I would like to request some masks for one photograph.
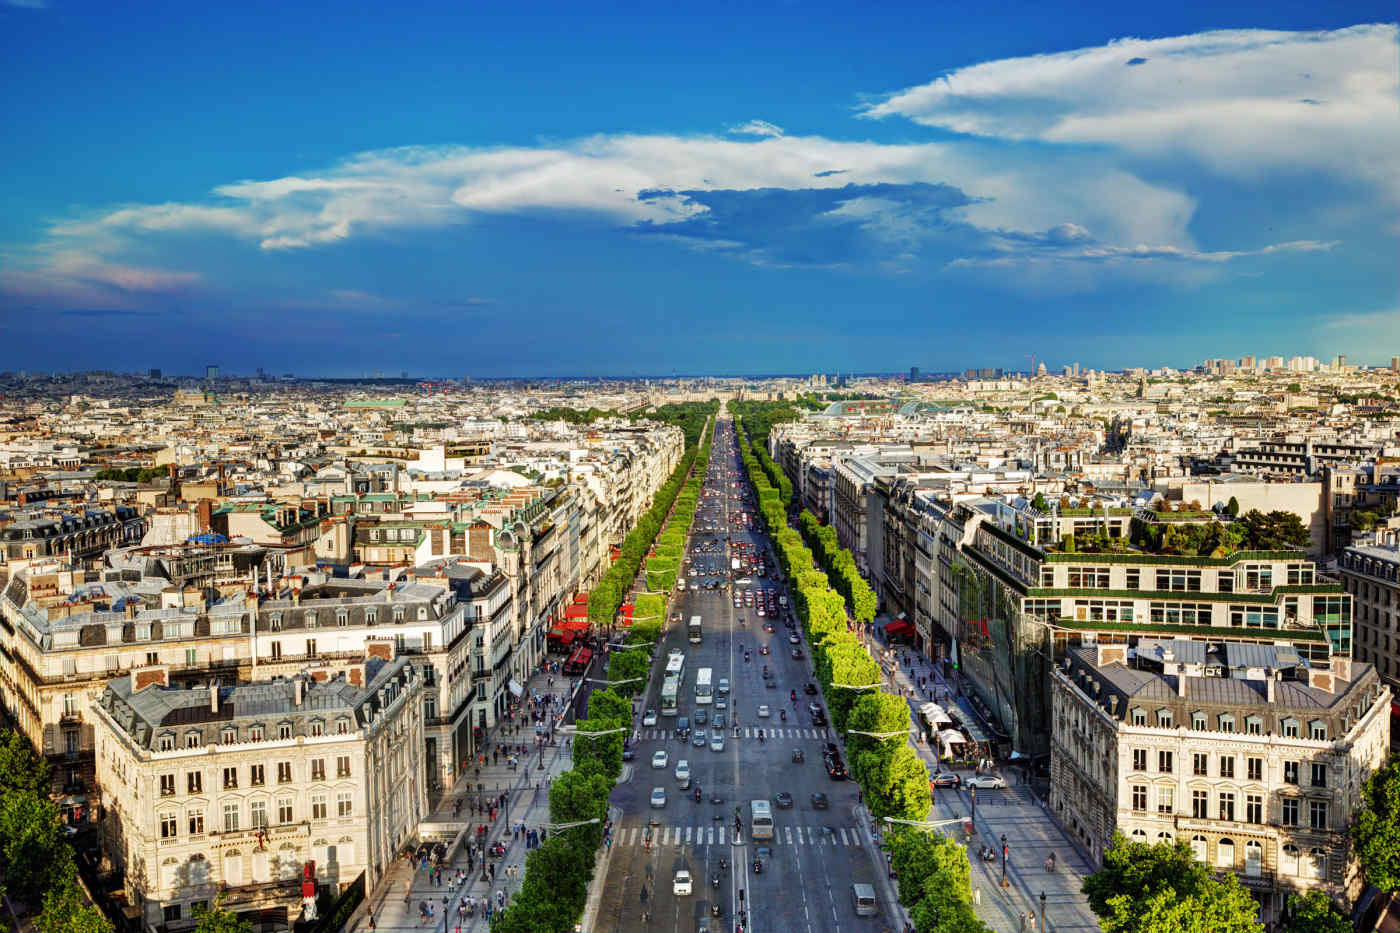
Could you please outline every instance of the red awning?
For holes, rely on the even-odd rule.
[[[588,606],[585,604],[574,604],[566,607],[565,616],[569,618],[587,617],[588,613]]]
[[[895,636],[905,634],[909,634],[913,632],[913,628],[907,621],[901,620],[896,620],[887,624],[884,630],[887,635]]]
[[[562,623],[560,628],[575,633],[585,631],[590,627],[591,623],[586,619],[569,619]]]
[[[566,645],[571,644],[574,640],[576,636],[575,632],[568,630],[555,629],[548,633],[547,638],[549,640],[560,642]]]

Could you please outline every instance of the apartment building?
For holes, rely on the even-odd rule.
[[[418,669],[405,658],[392,658],[392,643],[370,644],[372,655],[337,672],[237,686],[172,686],[165,666],[144,667],[108,683],[91,713],[96,736],[98,779],[108,794],[99,830],[104,854],[124,876],[128,903],[139,910],[143,929],[158,933],[193,929],[195,908],[218,902],[265,931],[285,930],[304,915],[303,879],[314,879],[318,890],[334,895],[364,873],[367,891],[380,880],[428,810],[423,774],[423,682]]]
[[[1389,758],[1391,693],[1370,665],[1339,658],[1309,663],[1290,647],[1143,637],[1135,647],[1105,644],[1072,646],[1056,664],[1052,677],[1051,812],[1099,863],[1116,830],[1137,842],[1187,840],[1196,858],[1220,872],[1233,872],[1260,904],[1261,918],[1276,931],[1288,893],[1320,889],[1347,911],[1365,885],[1347,834],[1365,780]]]
[[[146,530],[146,522],[134,507],[122,505],[109,510],[80,508],[76,503],[72,511],[33,510],[0,529],[0,565],[69,556],[81,559],[98,557],[105,549],[139,543]]]
[[[1338,569],[1346,590],[1354,600],[1355,628],[1354,657],[1374,666],[1384,681],[1393,688],[1400,685],[1400,532],[1389,528],[1374,533],[1372,543],[1354,545],[1343,550],[1338,563]]]

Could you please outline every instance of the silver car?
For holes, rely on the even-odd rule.
[[[710,742],[710,747],[713,752],[723,752],[725,747],[725,736],[722,731],[716,730],[711,733]]]

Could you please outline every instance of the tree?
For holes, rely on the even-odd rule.
[[[28,905],[39,906],[53,878],[64,877],[72,866],[72,849],[62,838],[58,809],[53,802],[30,793],[6,793],[0,796],[0,877],[4,878],[5,892]]]
[[[39,933],[113,933],[112,924],[97,906],[85,903],[82,891],[76,881],[76,871],[72,870],[70,875],[54,882],[43,898],[42,911],[35,919],[35,927]]]
[[[1350,921],[1323,892],[1315,890],[1302,894],[1290,894],[1288,898],[1288,907],[1290,918],[1285,926],[1285,933],[1353,933],[1353,926]]]
[[[1037,492],[1031,502],[1031,507],[1037,511],[1042,512],[1049,512],[1049,505],[1043,493]]]
[[[1362,807],[1353,824],[1351,835],[1363,870],[1369,883],[1384,891],[1400,889],[1400,767],[1396,766],[1400,759],[1392,758],[1388,765],[1371,775],[1362,789]]]
[[[1256,510],[1250,510],[1239,519],[1245,528],[1247,546],[1254,550],[1296,550],[1305,549],[1311,545],[1310,533],[1297,514],[1281,510],[1275,510],[1266,514]]]
[[[1208,867],[1195,859],[1187,842],[1149,844],[1128,841],[1120,832],[1115,834],[1113,844],[1104,855],[1103,869],[1085,878],[1082,888],[1105,933],[1252,933],[1259,930],[1253,898],[1242,888],[1234,875],[1226,875],[1224,881],[1215,881]]]
[[[41,798],[47,797],[50,791],[50,768],[46,760],[37,755],[26,737],[18,731],[0,730],[0,794],[32,794]]]
[[[1237,498],[1235,496],[1231,496],[1227,504],[1226,510],[1231,517],[1237,517],[1240,513],[1240,505]]]
[[[252,924],[237,913],[222,907],[222,896],[215,899],[212,907],[195,906],[193,914],[195,919],[194,933],[252,933]]]

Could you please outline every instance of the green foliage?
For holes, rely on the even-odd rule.
[[[34,921],[35,929],[40,933],[112,933],[114,927],[98,907],[86,903],[82,891],[77,882],[76,869],[69,861],[65,874],[50,879],[50,886],[43,896],[41,911]]]
[[[50,793],[50,767],[46,760],[37,755],[27,739],[22,733],[12,730],[0,730],[0,792],[6,795],[27,793],[43,798]]]
[[[1237,498],[1235,496],[1231,496],[1227,504],[1226,511],[1233,518],[1238,517],[1241,508]]]
[[[133,467],[129,468],[110,468],[99,470],[94,478],[99,481],[108,481],[138,483],[150,483],[157,479],[168,476],[167,468],[155,467],[144,468]]]
[[[221,899],[216,899],[212,907],[195,907],[194,912],[195,924],[194,933],[252,933],[252,924],[247,920],[241,918],[239,914],[221,907]]]
[[[39,905],[52,877],[63,877],[72,865],[72,850],[62,838],[59,813],[55,804],[30,792],[0,794],[0,875],[4,878],[5,891],[12,897],[31,905]]]
[[[1293,382],[1287,385],[1286,391],[1289,393],[1294,394],[1301,393],[1302,389],[1301,383],[1297,382]]]
[[[1311,538],[1308,530],[1296,513],[1280,510],[1271,511],[1266,514],[1256,510],[1250,510],[1239,519],[1245,528],[1247,548],[1253,550],[1274,550],[1307,549],[1311,544]]]
[[[1082,888],[1105,933],[1258,933],[1262,929],[1255,919],[1256,904],[1235,875],[1226,873],[1221,880],[1215,880],[1209,868],[1194,858],[1186,841],[1152,844],[1130,842],[1120,833],[1116,833],[1101,870],[1085,878]]]
[[[1049,512],[1049,505],[1043,493],[1037,492],[1031,501],[1031,507],[1040,512]]]
[[[889,834],[891,865],[897,875],[899,900],[908,907],[917,933],[986,933],[987,929],[976,917],[971,901],[970,867],[965,848],[946,837],[900,826]]]
[[[1400,758],[1393,757],[1387,765],[1370,776],[1362,790],[1362,806],[1351,828],[1351,836],[1364,873],[1369,883],[1382,890],[1389,891],[1400,889]]]
[[[1325,893],[1315,890],[1303,894],[1289,894],[1288,899],[1288,910],[1290,918],[1284,927],[1284,933],[1353,933],[1353,926],[1348,917],[1342,913]]]

